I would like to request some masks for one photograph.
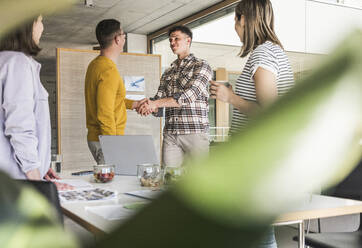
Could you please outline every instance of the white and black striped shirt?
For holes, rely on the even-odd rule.
[[[281,47],[269,41],[266,42],[256,47],[256,49],[251,53],[243,70],[241,75],[238,78],[236,82],[235,93],[242,98],[249,101],[257,102],[254,79],[254,75],[257,69],[261,67],[275,74],[278,94],[280,96],[287,92],[294,84],[294,76],[287,56]],[[249,120],[248,116],[238,111],[238,109],[234,108],[230,132],[232,134],[245,127]]]

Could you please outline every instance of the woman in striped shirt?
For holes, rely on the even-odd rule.
[[[232,104],[234,108],[231,129],[231,133],[235,133],[239,129],[247,124],[251,116],[274,101],[279,96],[285,93],[293,86],[294,82],[293,73],[288,59],[279,40],[274,31],[274,18],[272,6],[269,0],[242,0],[237,6],[235,10],[235,30],[243,44],[239,55],[243,58],[250,55],[244,68],[236,83],[235,93],[234,91],[217,82],[212,82],[210,93],[211,97]]]
[[[236,83],[235,93],[231,88],[216,82],[211,82],[210,92],[212,98],[220,100],[232,104],[234,108],[231,127],[231,135],[246,126],[250,117],[276,100],[281,95],[288,91],[294,85],[294,79],[292,70],[288,59],[279,40],[274,31],[274,16],[272,6],[270,0],[241,0],[235,10],[235,30],[239,37],[242,44],[241,50],[239,55],[243,58],[250,55],[244,68]],[[259,245],[259,248],[273,248],[277,247],[273,228]]]

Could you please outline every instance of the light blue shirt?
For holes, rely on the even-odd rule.
[[[33,169],[38,168],[42,178],[46,173],[50,166],[51,142],[51,133],[50,118],[48,100],[48,94],[40,81],[40,71],[41,65],[32,58],[21,52],[5,51],[0,52],[0,169],[14,178],[26,178],[25,173]]]

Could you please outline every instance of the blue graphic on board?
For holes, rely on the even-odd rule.
[[[144,76],[124,76],[124,80],[126,91],[136,91],[141,92],[145,91],[145,81]]]

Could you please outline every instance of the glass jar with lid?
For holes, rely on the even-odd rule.
[[[99,165],[95,165],[93,170],[94,178],[95,182],[105,183],[111,181],[113,178],[115,174],[114,169],[115,171],[115,166],[113,165],[105,164],[101,164]]]
[[[183,167],[177,167],[168,166],[164,168],[163,183],[166,185],[170,185],[179,180],[185,172],[185,168]]]
[[[144,163],[146,164],[141,164],[137,165],[137,176],[140,181],[141,185],[141,186],[150,187],[156,187],[160,186],[162,179],[162,175],[160,166],[157,164],[152,164]]]

